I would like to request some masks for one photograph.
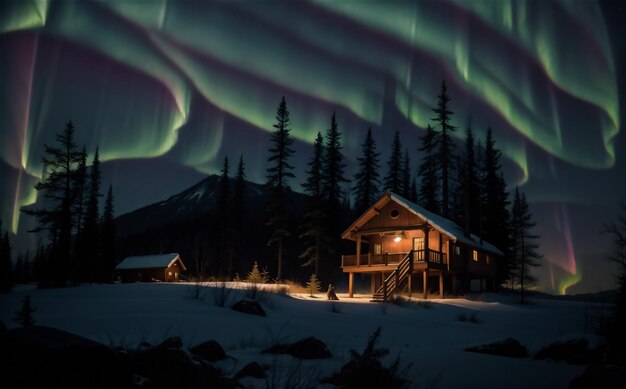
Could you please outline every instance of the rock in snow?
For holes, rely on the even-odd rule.
[[[236,311],[245,313],[264,317],[267,316],[265,312],[261,306],[257,301],[248,299],[237,301],[231,308]]]
[[[225,359],[227,356],[224,350],[219,343],[214,340],[209,340],[190,348],[190,352],[194,355],[206,361],[213,362]]]
[[[507,339],[489,344],[468,348],[464,350],[466,351],[501,356],[517,358],[528,358],[528,350],[515,339],[511,338],[507,338]]]
[[[283,354],[288,354],[301,359],[320,359],[331,358],[332,356],[327,346],[320,340],[313,337],[309,337],[291,344],[278,344],[270,347],[262,352],[264,353]]]

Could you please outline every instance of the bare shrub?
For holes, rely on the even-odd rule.
[[[231,289],[227,287],[226,282],[220,281],[212,290],[212,295],[214,304],[219,307],[224,307],[229,304],[232,291]]]

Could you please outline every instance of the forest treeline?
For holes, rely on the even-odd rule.
[[[294,153],[289,112],[284,96],[279,103],[267,153],[266,173],[262,196],[252,197],[249,183],[246,179],[244,155],[240,155],[234,168],[226,155],[216,184],[213,210],[193,218],[116,238],[112,190],[110,186],[101,214],[100,165],[97,148],[89,166],[85,149],[79,150],[75,143],[73,126],[70,121],[56,139],[56,147],[45,146],[43,179],[36,185],[39,201],[36,207],[24,208],[23,212],[36,218],[41,243],[31,261],[29,253],[21,254],[12,277],[14,281],[35,279],[43,286],[112,281],[114,265],[127,255],[161,252],[180,252],[192,276],[229,279],[249,269],[254,261],[268,268],[273,279],[295,278],[303,280],[316,273],[322,281],[338,278],[341,253],[353,252],[354,248],[338,236],[352,220],[374,203],[384,191],[391,191],[457,223],[464,231],[497,246],[505,255],[497,261],[496,285],[527,286],[535,280],[530,270],[539,264],[537,237],[531,233],[534,225],[525,195],[517,189],[511,197],[501,166],[501,152],[497,147],[491,128],[487,128],[485,139],[476,139],[470,125],[461,130],[454,125],[450,97],[444,80],[434,106],[431,123],[419,140],[420,146],[416,151],[404,147],[399,131],[395,132],[390,155],[383,168],[374,134],[369,128],[362,142],[354,176],[347,175],[343,152],[341,131],[334,111],[327,129],[318,133],[312,146],[312,157],[307,162],[305,178],[294,175]],[[454,132],[464,132],[464,142],[458,145],[453,136]],[[304,196],[292,190],[293,185],[302,185]],[[416,157],[417,169],[411,167],[411,156]]]

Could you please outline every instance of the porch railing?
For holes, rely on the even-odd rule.
[[[396,265],[401,262],[404,257],[409,253],[388,253],[384,254],[361,254],[359,266],[384,265]],[[447,255],[438,251],[430,250],[413,250],[413,261],[416,263],[426,262],[426,258],[428,258],[428,262],[439,264],[447,264]],[[342,267],[349,266],[357,266],[356,255],[342,255]]]

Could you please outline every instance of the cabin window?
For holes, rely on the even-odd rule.
[[[178,273],[176,272],[174,273],[176,278],[178,278]]]
[[[478,260],[478,254],[477,250],[473,250],[473,260],[477,262]]]
[[[168,272],[168,276],[172,276],[172,272],[170,272],[172,271]]]
[[[486,264],[489,265],[490,263],[490,256],[488,255],[486,255],[485,260],[486,260]]]
[[[456,255],[460,255],[461,253],[460,246],[456,246],[455,249]]]
[[[397,208],[393,208],[390,213],[391,218],[393,219],[397,219],[399,217],[400,213],[400,212]]]
[[[373,248],[373,254],[378,254],[378,255],[382,254],[382,244],[380,243],[374,243]]]
[[[424,250],[424,237],[417,237],[413,238],[413,250],[418,251]]]

